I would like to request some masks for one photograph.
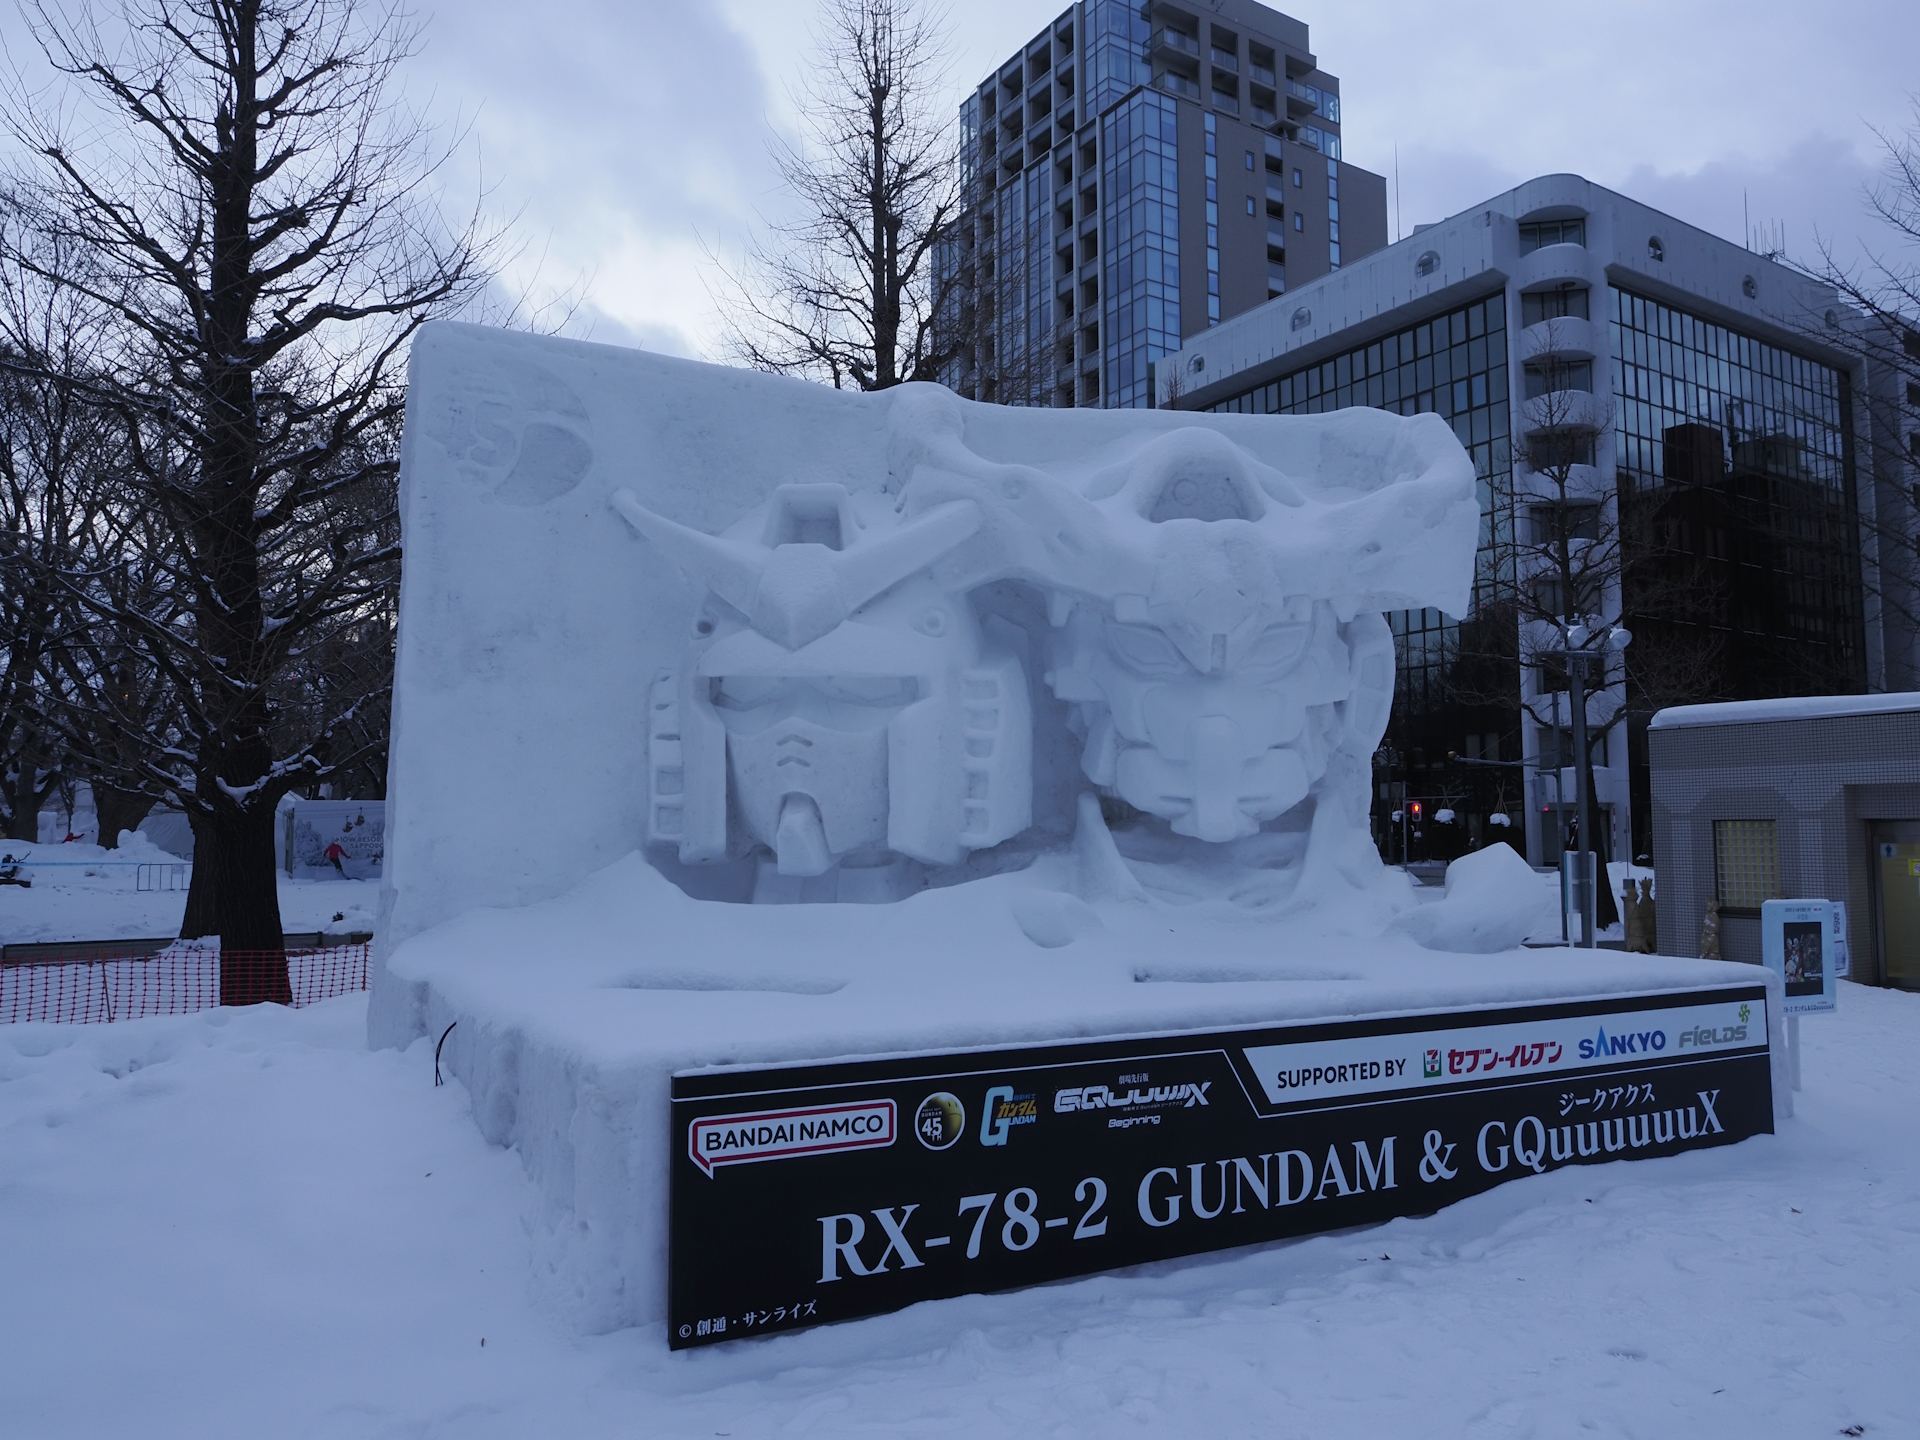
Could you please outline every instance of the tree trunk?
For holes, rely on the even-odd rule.
[[[103,849],[118,849],[120,832],[135,830],[153,808],[153,800],[137,793],[121,790],[97,778],[91,782],[98,825],[98,842]]]
[[[219,912],[216,901],[216,870],[212,864],[204,862],[211,854],[210,822],[191,807],[186,813],[194,840],[194,853],[187,900],[180,933],[181,939],[198,939],[219,933]]]
[[[38,808],[33,767],[24,763],[8,789],[8,808],[4,838],[31,844],[38,842]]]
[[[196,835],[196,880],[203,870],[209,873],[220,902],[221,1004],[292,1003],[273,859],[273,811],[245,806],[233,820],[215,820]]]

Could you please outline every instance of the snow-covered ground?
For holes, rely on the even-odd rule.
[[[361,996],[291,1012],[268,1007],[104,1026],[0,1029],[0,1408],[6,1433],[24,1436],[360,1437],[1055,1436],[1815,1436],[1920,1434],[1920,1391],[1910,1369],[1920,1309],[1920,997],[1843,985],[1839,1015],[1804,1021],[1806,1086],[1781,1134],[1674,1159],[1565,1169],[1503,1187],[1431,1217],[1007,1294],[927,1303],[896,1316],[669,1356],[657,1329],[579,1338],[530,1304],[528,1218],[537,1201],[516,1157],[481,1140],[460,1085],[433,1088],[431,1048],[368,1053]]]
[[[0,943],[57,942],[177,936],[184,911],[186,890],[139,891],[139,864],[180,867],[179,858],[155,847],[142,836],[129,836],[129,843],[111,851],[85,843],[34,845],[0,840],[0,852],[23,862],[33,881],[31,888],[0,886]],[[379,880],[311,880],[282,877],[279,886],[283,928],[290,933],[372,931]],[[176,871],[178,883],[185,887],[185,868]]]

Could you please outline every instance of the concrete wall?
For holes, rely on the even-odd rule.
[[[1877,946],[1869,832],[1871,821],[1920,818],[1920,711],[1657,728],[1648,733],[1660,952],[1696,956],[1708,900],[1715,892],[1714,820],[1769,819],[1776,820],[1782,897],[1839,900],[1846,904],[1853,979],[1874,982],[1884,977]],[[1758,918],[1734,916],[1722,920],[1722,957],[1759,963],[1760,937]]]

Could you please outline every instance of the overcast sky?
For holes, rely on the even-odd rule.
[[[1767,0],[1610,0],[1602,6],[1555,6],[1507,0],[1448,6],[1404,0],[1283,6],[1308,26],[1321,65],[1341,78],[1345,159],[1388,176],[1391,213],[1396,144],[1403,226],[1452,214],[1537,173],[1574,170],[1732,240],[1741,240],[1743,191],[1755,223],[1782,222],[1791,256],[1813,259],[1817,233],[1853,257],[1868,226],[1861,195],[1881,163],[1872,126],[1900,131],[1913,123],[1911,91],[1920,89],[1920,5],[1913,0],[1830,0],[1818,7]],[[700,356],[716,350],[708,250],[733,253],[759,216],[781,207],[766,155],[769,136],[792,125],[791,92],[810,51],[811,0],[468,0],[434,10],[422,3],[423,48],[406,73],[407,92],[443,122],[469,124],[452,192],[484,180],[493,208],[518,215],[520,283],[535,269],[548,285],[585,284],[581,323],[596,339]],[[946,108],[1065,6],[1015,0],[965,0],[953,5]],[[18,23],[2,27],[17,51]]]

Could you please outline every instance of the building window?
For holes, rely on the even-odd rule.
[[[1575,219],[1522,223],[1519,227],[1519,251],[1522,256],[1539,249],[1558,244],[1585,245],[1584,217]]]
[[[1292,174],[1292,182],[1295,188],[1301,188],[1303,184],[1303,176],[1300,168],[1294,167]]]
[[[1776,821],[1770,820],[1715,820],[1714,837],[1716,892],[1722,911],[1757,913],[1765,900],[1780,897]]]
[[[1221,317],[1220,298],[1220,264],[1218,244],[1218,202],[1217,118],[1209,112],[1203,116],[1204,132],[1204,166],[1206,181],[1206,227],[1207,313],[1209,326],[1218,324]],[[1248,198],[1248,213],[1253,213],[1253,200]]]
[[[1655,262],[1663,262],[1665,257],[1664,245],[1659,236],[1650,236],[1647,245],[1648,257]]]
[[[1104,381],[1082,393],[1108,407],[1151,408],[1149,365],[1160,356],[1180,348],[1177,109],[1175,103],[1149,90],[1138,90],[1101,117],[1102,267],[1107,282],[1101,328]]]
[[[1257,210],[1255,197],[1251,196],[1247,196],[1245,202],[1245,208],[1247,216],[1256,216]]]
[[[1554,392],[1578,391],[1591,393],[1593,389],[1592,366],[1590,360],[1553,360],[1528,364],[1525,368],[1525,399],[1535,399]]]
[[[1304,230],[1304,221],[1303,216],[1300,212],[1296,212],[1293,218],[1295,231],[1300,232]]]
[[[1643,582],[1635,632],[1701,635],[1724,647],[1729,659],[1717,686],[1738,699],[1780,694],[1859,693],[1868,681],[1850,378],[1844,371],[1653,299],[1613,287],[1609,290],[1613,450],[1627,533],[1661,537],[1636,569]]]
[[[1255,153],[1250,150],[1245,152],[1245,169],[1251,172],[1256,169],[1255,158]]]
[[[1584,287],[1569,286],[1555,290],[1525,294],[1521,298],[1523,327],[1555,319],[1574,318],[1585,320],[1590,318],[1590,292]]]
[[[1448,423],[1473,460],[1482,519],[1469,624],[1488,606],[1513,597],[1516,576],[1505,293],[1498,292],[1211,405],[1212,411],[1260,414],[1317,414],[1361,405],[1400,414],[1436,413]],[[1461,651],[1462,619],[1430,608],[1389,613],[1396,644],[1395,703],[1389,736],[1398,752],[1443,755],[1457,744],[1458,705],[1447,678]],[[1511,689],[1513,711],[1519,708],[1520,682],[1517,661],[1488,681]],[[1288,328],[1298,336],[1314,322],[1311,309],[1301,304],[1292,312]],[[1491,791],[1477,802],[1496,809]]]

